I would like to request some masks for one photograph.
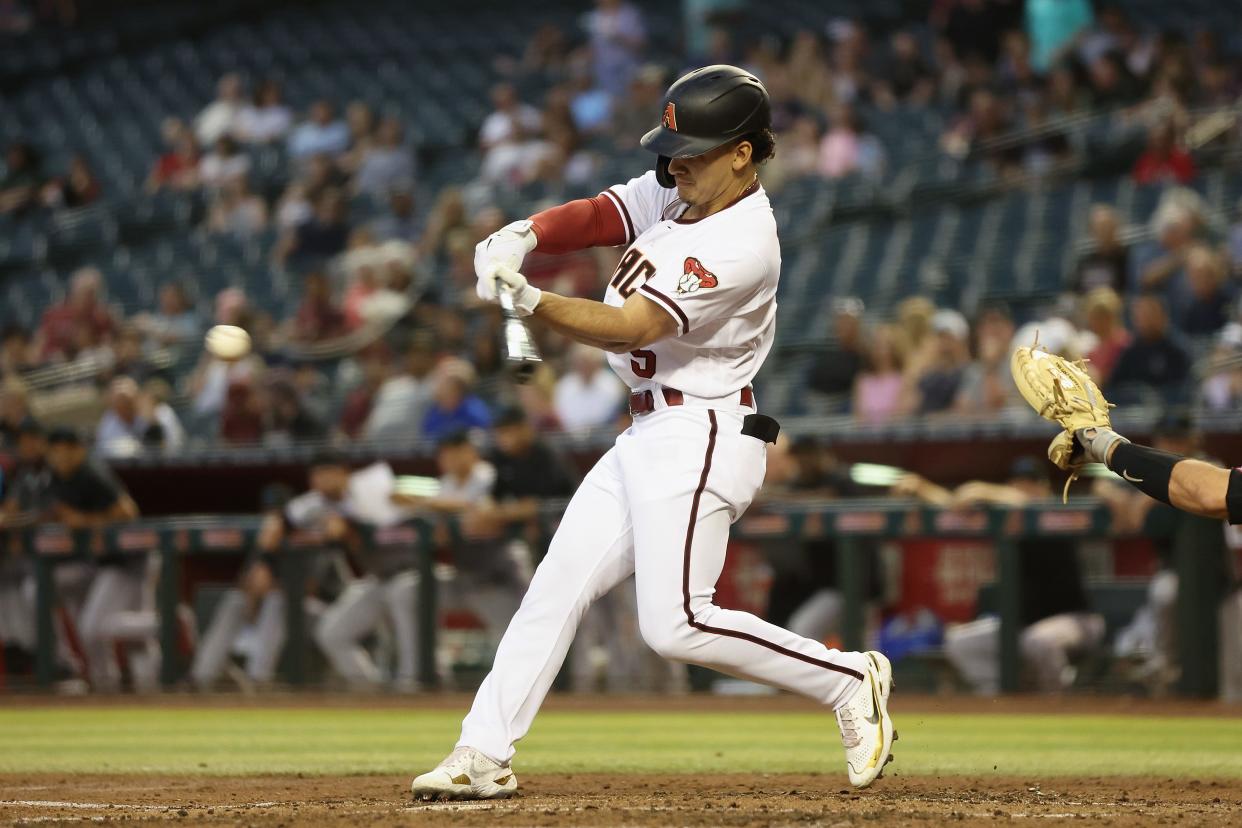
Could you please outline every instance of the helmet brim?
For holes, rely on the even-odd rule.
[[[722,146],[731,139],[725,138],[698,138],[671,130],[661,125],[656,127],[645,134],[640,141],[642,147],[660,156],[671,158],[690,157],[700,155]]]

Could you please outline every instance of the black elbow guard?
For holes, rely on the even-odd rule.
[[[1170,506],[1169,485],[1174,466],[1186,458],[1182,456],[1144,446],[1131,443],[1121,443],[1113,452],[1108,467],[1117,474],[1147,495]]]

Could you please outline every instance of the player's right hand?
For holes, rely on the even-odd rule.
[[[522,220],[510,223],[481,241],[475,248],[475,268],[478,279],[477,291],[479,298],[489,302],[496,301],[494,277],[497,268],[504,267],[514,271],[519,271],[525,257],[538,244],[531,220]]]

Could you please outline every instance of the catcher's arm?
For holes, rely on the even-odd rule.
[[[1242,471],[1218,467],[1206,462],[1131,443],[1114,434],[1116,438],[1110,442],[1098,459],[1132,485],[1155,499],[1190,513],[1217,519],[1229,519],[1231,523],[1242,523]],[[1092,441],[1085,434],[1078,436],[1078,442],[1084,446],[1087,456],[1096,459]],[[1109,435],[1096,435],[1096,441]]]

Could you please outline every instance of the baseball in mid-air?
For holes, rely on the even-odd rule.
[[[242,328],[230,325],[215,325],[206,334],[205,345],[208,351],[217,358],[230,361],[240,359],[249,353],[251,346],[251,340],[249,334]]]

